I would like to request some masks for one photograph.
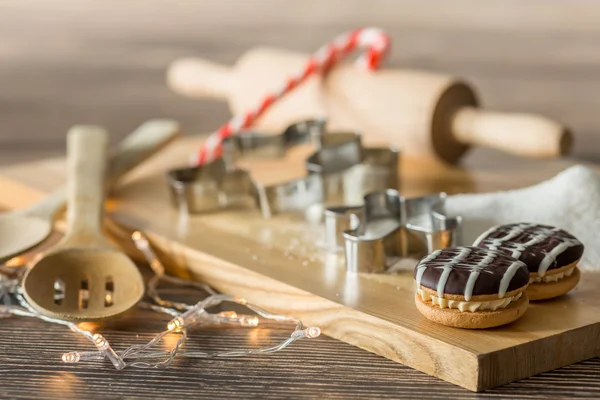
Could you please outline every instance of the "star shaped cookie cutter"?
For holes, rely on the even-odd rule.
[[[247,207],[253,205],[259,208],[263,216],[267,218],[280,213],[304,211],[310,206],[343,199],[344,203],[355,201],[369,191],[390,187],[397,188],[399,152],[392,148],[375,148],[363,147],[360,134],[352,132],[326,133],[324,120],[309,120],[292,125],[279,135],[271,135],[255,132],[246,132],[225,140],[223,157],[203,166],[170,170],[167,177],[173,205],[181,211],[190,214],[204,213],[234,207]],[[307,174],[303,177],[273,185],[263,185],[253,180],[249,171],[235,166],[237,158],[241,156],[266,157],[282,157],[288,148],[302,143],[312,143],[317,149],[306,161]]]
[[[366,195],[362,206],[335,207],[326,209],[324,213],[325,223],[325,246],[330,253],[344,252],[347,272],[382,273],[391,265],[389,261],[407,257],[420,258],[435,250],[458,245],[460,241],[461,217],[446,217],[445,206],[446,193],[440,193],[414,198],[402,197],[397,190],[387,189],[372,192]]]

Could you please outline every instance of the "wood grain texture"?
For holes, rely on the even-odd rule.
[[[598,355],[600,351],[600,320],[596,312],[600,299],[594,290],[600,283],[600,274],[586,273],[582,283],[568,296],[549,302],[534,304],[523,318],[511,325],[483,332],[447,328],[425,320],[415,309],[412,273],[414,262],[407,262],[406,269],[397,275],[347,275],[338,260],[328,258],[318,246],[320,229],[302,222],[302,216],[280,216],[265,221],[257,210],[238,210],[198,216],[182,221],[178,213],[170,207],[163,171],[180,165],[186,154],[201,143],[198,139],[190,138],[174,144],[135,171],[117,188],[110,210],[112,216],[119,222],[134,229],[143,229],[160,249],[172,259],[182,260],[194,277],[210,284],[222,292],[239,295],[265,308],[301,318],[309,324],[319,326],[326,334],[473,390],[482,390]],[[455,179],[458,168],[434,164],[426,167],[411,165],[410,161],[403,168],[403,180],[422,183],[407,187],[407,195],[421,195],[437,188],[420,171],[426,170],[440,181],[451,181],[454,176],[457,191],[477,191],[486,188],[487,177],[478,173],[478,169],[461,169],[462,177]],[[246,159],[242,161],[254,171],[256,179],[277,180],[281,166],[287,165],[287,174],[303,174],[303,156],[309,148],[297,148],[285,158],[276,160]],[[538,162],[539,169],[530,168],[531,176],[516,177],[507,173],[500,162],[492,170],[496,179],[492,187],[510,189],[547,178],[570,163],[559,161]],[[24,165],[4,171],[4,176],[20,180],[24,183],[4,181],[4,185],[13,195],[13,204],[5,197],[0,204],[5,207],[17,207],[27,199],[28,189],[22,187],[36,180],[35,166]],[[532,160],[515,159],[509,164],[515,169]],[[54,177],[46,176],[45,182],[65,180],[63,174],[57,173]],[[52,170],[59,171],[60,160],[55,160]]]
[[[182,360],[167,370],[138,370],[115,371],[108,362],[83,365],[65,365],[58,362],[64,350],[89,350],[89,343],[61,327],[23,318],[3,319],[0,337],[0,371],[4,379],[0,394],[5,398],[31,399],[120,398],[142,399],[155,398],[206,398],[217,399],[240,398],[272,399],[291,398],[320,398],[343,399],[347,398],[434,399],[493,399],[510,398],[547,399],[596,398],[600,387],[596,376],[600,371],[600,359],[590,360],[482,393],[475,394],[412,369],[325,336],[310,340],[298,341],[284,351],[265,357],[256,356],[243,359]],[[288,335],[292,326],[265,324],[252,333],[242,329],[224,329],[214,328],[195,331],[185,347],[191,351],[217,351],[229,346],[249,347],[265,345]],[[118,321],[110,325],[96,325],[98,330],[119,349],[128,344],[143,343],[164,327],[168,319],[140,309],[129,315],[126,322]],[[197,292],[168,289],[163,294],[184,301],[192,302],[199,297]]]
[[[592,161],[600,161],[598,109],[600,84],[600,57],[598,52],[600,8],[596,2],[584,0],[517,1],[491,2],[468,0],[452,1],[329,1],[279,2],[274,0],[213,2],[203,1],[145,2],[143,6],[132,0],[81,1],[1,0],[0,11],[0,164],[64,154],[64,133],[74,123],[97,123],[108,127],[115,141],[149,118],[170,117],[180,120],[188,133],[208,132],[229,117],[225,104],[183,99],[169,92],[163,82],[166,65],[177,57],[195,55],[230,64],[246,49],[263,44],[309,52],[344,29],[377,24],[391,33],[395,42],[391,65],[422,68],[469,77],[475,83],[486,106],[500,110],[518,110],[547,114],[571,126],[576,136],[575,157]],[[598,398],[600,362],[597,358],[482,393],[475,394],[328,337],[299,342],[284,352],[263,358],[184,362],[167,371],[112,371],[108,364],[97,370],[57,364],[62,349],[89,349],[88,345],[62,328],[24,319],[5,319],[0,327],[0,369],[3,379],[0,395],[10,398],[156,398],[194,396],[212,398],[352,397],[387,398]],[[473,181],[471,190],[487,190],[507,184],[493,170],[494,161],[502,162],[507,173],[519,174],[525,184],[534,183],[541,171],[549,176],[554,173],[533,162],[520,164],[484,150],[471,152],[462,165],[478,167],[477,188]],[[457,169],[443,183],[426,170],[406,181],[419,190],[434,186],[453,192],[465,186],[464,171]],[[246,331],[225,330],[216,338],[213,331],[200,331],[192,346],[219,348],[224,342],[243,345],[251,341]],[[162,326],[152,315],[141,312],[123,329],[147,337]],[[44,176],[58,172],[56,163],[36,162],[37,175],[30,180],[45,191],[55,188]],[[133,335],[106,326],[101,331],[123,344]],[[259,337],[287,333],[275,326],[261,331]],[[13,194],[2,192],[3,199]]]

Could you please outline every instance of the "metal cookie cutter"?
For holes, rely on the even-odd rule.
[[[291,125],[283,132],[277,135],[269,134],[253,131],[241,132],[240,134],[231,136],[223,141],[223,156],[228,166],[233,166],[237,158],[246,156],[272,158],[277,157],[283,157],[288,149],[294,146],[307,143],[311,143],[320,148],[325,130],[326,121],[323,119],[313,119],[299,122]]]
[[[190,213],[201,213],[238,205],[242,206],[248,203],[254,190],[254,184],[248,171],[240,169],[228,169],[225,158],[221,158],[201,167],[176,169],[168,171],[167,178],[169,184],[172,203],[183,212]]]
[[[253,181],[249,171],[235,167],[235,160],[241,156],[268,157],[281,157],[288,148],[299,144],[312,142],[317,143],[324,130],[325,120],[310,120],[291,125],[280,135],[268,135],[252,131],[230,137],[223,142],[223,157],[203,166],[170,170],[166,173],[173,205],[181,211],[190,214],[205,213],[232,207],[245,207],[257,205],[265,217],[282,212],[291,212],[322,200],[322,183],[320,177],[311,175],[276,185],[262,185]]]
[[[388,189],[367,194],[364,198],[364,205],[359,207],[344,207],[330,208],[325,211],[325,241],[327,249],[331,252],[337,252],[344,248],[346,260],[346,267],[349,272],[367,272],[371,273],[384,272],[389,265],[389,260],[401,257],[410,257],[419,258],[435,250],[452,246],[460,242],[461,217],[451,218],[446,216],[444,206],[446,194],[442,193],[416,198],[404,198],[395,190]]]
[[[307,159],[306,166],[308,171],[321,174],[323,179],[325,199],[329,202],[334,202],[345,204],[358,204],[366,194],[372,191],[388,188],[398,189],[399,181],[398,172],[399,152],[393,148],[389,147],[374,148],[362,146],[360,134],[350,133],[334,133],[323,136],[320,144],[321,148]]]
[[[169,171],[167,175],[173,204],[185,213],[199,213],[252,203],[259,207],[264,217],[270,217],[279,213],[303,211],[313,204],[344,200],[344,204],[361,197],[370,190],[397,186],[398,151],[388,148],[363,148],[360,134],[351,132],[325,133],[325,120],[309,120],[292,125],[279,135],[270,135],[254,132],[247,132],[227,139],[223,144],[224,148],[223,157],[204,166]],[[248,171],[235,167],[235,161],[240,156],[267,157],[282,156],[289,147],[304,143],[312,143],[318,149],[306,160],[307,176],[274,185],[265,186],[252,180]]]
[[[317,174],[310,174],[304,177],[276,185],[265,186],[252,181],[249,171],[242,169],[227,169],[225,159],[221,158],[201,167],[177,169],[168,172],[167,177],[169,183],[172,203],[181,211],[190,214],[210,212],[226,208],[238,207],[243,208],[256,204],[261,210],[264,217],[269,217],[278,213],[298,211],[323,200],[322,181],[321,176]]]

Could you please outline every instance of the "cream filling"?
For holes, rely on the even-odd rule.
[[[417,289],[417,292],[421,297],[423,301],[431,301],[432,305],[436,305],[442,308],[457,309],[462,312],[468,311],[469,312],[492,310],[493,311],[500,309],[506,308],[511,302],[516,301],[522,296],[522,292],[520,292],[515,296],[495,300],[483,301],[470,301],[454,300],[437,297],[426,292],[421,289]]]
[[[567,277],[571,276],[574,272],[575,266],[573,266],[565,271],[558,273],[554,274],[546,275],[542,277],[530,277],[530,283],[554,282],[555,282],[565,277]]]

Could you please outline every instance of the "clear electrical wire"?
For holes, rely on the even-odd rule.
[[[31,307],[21,292],[20,282],[25,270],[24,265],[9,261],[0,267],[0,317],[17,316],[36,318],[52,323],[67,326],[74,332],[88,339],[95,346],[96,351],[77,351],[65,352],[61,358],[62,362],[71,363],[102,361],[109,360],[118,371],[127,367],[142,368],[164,368],[173,363],[177,357],[194,358],[233,357],[272,353],[283,349],[295,341],[304,338],[314,338],[320,335],[320,329],[316,327],[305,328],[299,319],[271,313],[239,297],[216,293],[210,286],[166,275],[165,269],[154,252],[147,238],[141,232],[137,231],[132,234],[133,242],[146,258],[154,273],[147,283],[147,295],[154,303],[141,302],[138,307],[171,316],[171,320],[166,324],[165,329],[145,344],[135,344],[121,351],[115,351],[104,336],[81,328],[75,323],[45,316]],[[253,328],[259,325],[260,321],[259,317],[269,320],[294,323],[296,327],[289,337],[272,346],[252,349],[230,349],[218,352],[180,351],[188,338],[188,330],[204,326],[225,325]],[[209,296],[194,305],[162,299],[157,286],[163,281],[180,286],[191,286],[209,293]],[[206,310],[224,302],[237,303],[253,311],[256,315],[239,314],[234,311],[226,311],[211,313]],[[178,339],[169,350],[161,350],[162,341],[169,335],[177,335]],[[15,298],[17,304],[12,304],[11,295]]]

